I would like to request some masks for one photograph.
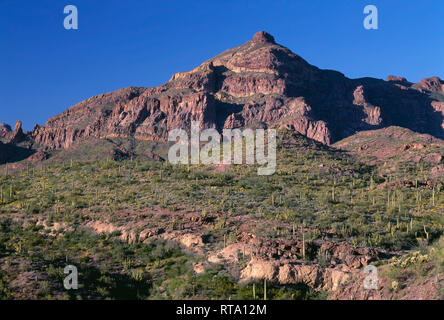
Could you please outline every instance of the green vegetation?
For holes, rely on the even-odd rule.
[[[20,263],[21,259],[28,262],[28,268],[48,275],[35,296],[41,298],[52,298],[51,292],[62,292],[63,267],[68,262],[77,266],[85,282],[79,291],[62,298],[157,298],[172,299],[197,297],[214,298],[253,298],[252,284],[243,286],[237,284],[227,271],[213,268],[198,276],[193,273],[192,263],[196,258],[168,243],[134,244],[123,244],[116,235],[94,235],[81,226],[89,221],[102,220],[121,226],[127,225],[129,217],[118,212],[175,211],[195,212],[212,224],[209,238],[218,243],[234,242],[238,231],[236,224],[228,223],[232,217],[247,216],[265,223],[257,223],[252,233],[259,237],[304,237],[304,250],[318,239],[346,240],[356,246],[369,246],[393,250],[408,249],[433,243],[444,233],[444,187],[441,180],[430,186],[422,184],[424,177],[421,165],[397,167],[396,175],[381,178],[377,168],[357,162],[345,153],[333,150],[297,135],[282,132],[278,145],[277,172],[271,176],[257,176],[257,166],[236,165],[222,170],[213,166],[173,166],[163,163],[138,159],[119,161],[68,161],[64,163],[52,163],[41,169],[30,168],[19,172],[0,176],[1,261],[3,265]],[[266,296],[271,299],[286,298],[304,299],[317,296],[305,288],[287,288],[270,286]],[[35,225],[36,220],[45,220],[48,227],[60,221],[74,228],[68,232],[49,231]],[[0,271],[0,298],[10,298],[8,284],[16,275]],[[419,181],[416,186],[381,187],[382,183],[392,182],[413,176]],[[174,220],[164,219],[154,222],[166,230],[174,230],[177,224]],[[254,290],[259,298],[263,286],[257,283]],[[318,254],[307,254],[307,260],[315,261]],[[23,222],[24,227],[11,220]]]
[[[47,299],[187,299],[195,297],[218,299],[253,299],[252,284],[244,285],[237,284],[233,277],[220,267],[210,268],[201,274],[195,275],[191,265],[197,258],[185,253],[175,244],[159,240],[149,244],[128,244],[121,241],[114,235],[99,235],[83,230],[65,233],[56,237],[45,234],[42,227],[29,226],[24,228],[8,219],[1,219],[0,224],[0,237],[2,248],[0,259],[5,261],[5,271],[0,271],[0,299],[9,299],[13,290],[7,284],[12,280],[34,283],[35,289],[32,285],[24,296],[16,296],[16,298]],[[272,285],[267,292],[269,299],[305,299],[319,295],[303,285],[286,287]],[[79,272],[79,289],[67,291],[63,287],[63,280],[66,275],[63,270],[66,265],[75,265]],[[259,287],[256,297],[258,300],[264,294]]]
[[[393,258],[389,261],[387,266],[384,270],[383,275],[386,276],[391,284],[391,291],[395,294],[413,284],[420,284],[426,282],[430,282],[438,283],[443,280],[441,278],[444,271],[444,236],[430,247],[421,247],[405,256],[400,258]],[[440,299],[443,293],[441,288],[441,292],[438,293]]]
[[[0,212],[28,217],[33,214],[44,214],[49,221],[73,223],[90,219],[93,213],[99,213],[113,220],[119,219],[113,213],[123,210],[141,211],[162,208],[174,211],[181,209],[211,214],[221,223],[228,215],[250,215],[269,221],[283,222],[285,226],[272,230],[263,230],[259,227],[255,232],[269,236],[291,235],[294,222],[313,228],[313,233],[306,237],[311,242],[317,237],[331,235],[357,244],[392,249],[409,248],[418,244],[418,239],[426,239],[431,242],[442,234],[444,221],[444,188],[442,182],[431,188],[422,187],[420,173],[418,171],[418,187],[379,188],[380,183],[394,181],[395,177],[381,178],[375,168],[357,162],[345,154],[325,148],[296,135],[296,141],[281,148],[277,158],[278,168],[273,176],[257,176],[255,166],[233,166],[222,172],[201,166],[175,166],[149,161],[128,160],[119,162],[107,161],[55,164],[40,170],[28,170],[14,175],[0,176]],[[399,168],[398,177],[411,174],[411,167],[404,172]],[[221,236],[234,230],[222,230]]]

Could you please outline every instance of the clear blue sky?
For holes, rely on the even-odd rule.
[[[176,72],[192,69],[205,60],[227,49],[243,43],[251,38],[256,31],[264,30],[272,34],[278,42],[320,68],[337,70],[352,78],[367,76],[383,78],[390,74],[401,75],[414,82],[433,75],[444,77],[444,0],[403,1],[399,0],[335,0],[295,0],[251,1],[233,0],[225,1],[97,0],[0,0],[0,121],[13,125],[18,118],[23,121],[25,129],[32,129],[35,123],[44,124],[48,118],[91,96],[129,86],[154,86],[164,83]],[[379,12],[379,30],[364,30],[363,25],[363,7],[368,4],[375,4]],[[63,26],[64,15],[63,8],[69,4],[77,5],[79,13],[79,30],[65,30]]]

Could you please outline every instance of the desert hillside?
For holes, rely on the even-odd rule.
[[[191,71],[177,73],[165,84],[153,88],[130,87],[92,97],[71,107],[28,132],[23,130],[19,120],[13,129],[5,123],[0,126],[0,299],[264,299],[375,299],[443,299],[444,272],[444,82],[435,76],[414,84],[401,77],[349,79],[339,72],[319,69],[276,42],[270,34],[260,31],[245,43],[209,59]],[[277,128],[277,169],[272,176],[258,176],[257,165],[173,165],[168,162],[168,131],[177,128],[189,128],[192,121],[198,121],[202,128],[228,129],[237,128]],[[64,268],[68,263],[79,268],[80,287],[76,292],[63,289]],[[368,265],[376,266],[379,274],[377,289],[364,289],[365,269]]]

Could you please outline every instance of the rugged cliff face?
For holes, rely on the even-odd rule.
[[[5,146],[1,141],[0,144],[0,164],[6,163],[5,162],[8,160],[7,155],[7,151]]]
[[[419,84],[413,84],[402,78],[391,76],[385,81],[371,78],[349,79],[339,72],[319,69],[284,47],[277,44],[272,36],[262,31],[255,34],[252,39],[209,60],[193,70],[176,74],[162,86],[150,88],[131,87],[93,97],[74,106],[52,118],[43,126],[36,126],[30,136],[37,145],[44,149],[68,148],[76,141],[92,138],[119,137],[134,137],[138,139],[158,141],[166,139],[169,130],[176,128],[189,128],[191,121],[196,120],[205,128],[267,127],[283,127],[293,130],[325,144],[331,144],[358,131],[379,128],[395,125],[444,138],[444,94],[442,81],[436,77],[422,80]]]
[[[14,131],[13,129],[12,131],[10,126],[6,124],[0,124],[0,141],[5,143],[9,143],[16,144],[25,140],[26,139],[26,135],[23,131],[22,129],[22,125],[21,121],[17,121],[14,127]]]

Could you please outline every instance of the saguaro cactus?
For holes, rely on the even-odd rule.
[[[267,300],[267,282],[265,278],[264,281],[264,300]]]
[[[305,258],[305,253],[306,249],[305,244],[305,234],[302,230],[302,256],[304,260]]]

